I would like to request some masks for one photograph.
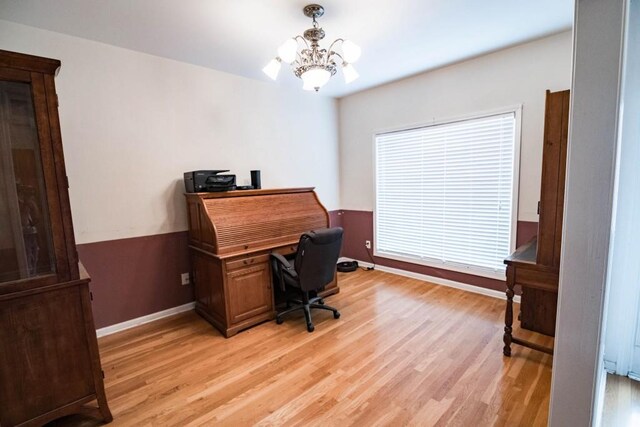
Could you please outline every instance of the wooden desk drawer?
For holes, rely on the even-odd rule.
[[[259,254],[261,255],[243,257],[227,261],[226,264],[227,270],[234,270],[240,268],[246,267],[268,261],[270,256],[267,254]]]
[[[530,287],[544,290],[550,292],[558,293],[558,274],[553,272],[539,271],[521,268],[515,268],[515,283],[524,287]]]
[[[295,245],[289,245],[276,248],[271,252],[282,254],[280,255],[282,255],[286,256],[297,252],[297,244],[293,244]]]

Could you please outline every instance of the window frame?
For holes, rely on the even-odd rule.
[[[419,123],[378,130],[374,131],[372,139],[374,204],[373,215],[373,254],[377,257],[456,272],[499,280],[506,281],[506,272],[494,271],[472,266],[467,266],[456,263],[441,262],[437,260],[408,257],[380,252],[377,245],[378,213],[378,166],[377,162],[378,156],[376,138],[380,135],[465,121],[503,114],[513,113],[515,118],[514,135],[514,152],[513,161],[511,227],[509,250],[513,252],[516,246],[518,216],[521,150],[522,134],[522,103],[510,106],[447,118],[435,119],[428,122]]]

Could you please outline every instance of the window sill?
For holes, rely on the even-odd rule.
[[[392,254],[375,250],[373,255],[376,257],[398,261],[440,269],[450,271],[502,281],[506,281],[506,272],[494,272],[478,268],[464,266],[453,264],[427,260],[419,258],[415,258],[407,257],[395,254]]]

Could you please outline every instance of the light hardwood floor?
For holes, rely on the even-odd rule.
[[[502,356],[502,340],[504,301],[377,271],[339,274],[341,293],[326,300],[339,309],[343,316],[335,321],[330,312],[313,311],[315,332],[307,333],[302,316],[289,316],[281,326],[270,321],[226,339],[194,313],[183,314],[100,339],[101,358],[106,376],[106,392],[116,425],[310,425],[335,426],[409,425],[432,426],[546,425],[551,375],[551,356],[514,345],[512,358]],[[92,425],[90,420],[75,417],[56,424],[61,425]],[[530,333],[516,330],[522,338],[535,339]],[[550,338],[538,338],[538,343],[549,345]]]
[[[640,426],[640,382],[632,380],[626,377],[608,374],[606,379],[605,398],[605,402],[602,419],[602,427],[636,427]]]

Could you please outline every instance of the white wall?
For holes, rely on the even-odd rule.
[[[640,298],[640,265],[637,261],[637,245],[640,239],[640,173],[637,166],[640,162],[640,77],[640,24],[640,0],[630,0],[628,20],[636,25],[627,25],[627,33],[625,53],[625,63],[623,76],[621,118],[621,137],[618,158],[615,194],[614,221],[612,236],[609,275],[608,313],[606,321],[604,356],[607,369],[616,371],[619,375],[629,375],[640,376],[640,350],[638,338],[638,305]]]
[[[274,85],[87,40],[0,20],[0,48],[59,59],[62,65],[56,84],[59,96],[61,125],[77,243],[83,243],[185,230],[187,226],[183,193],[182,172],[199,169],[229,169],[238,175],[239,184],[248,183],[250,169],[261,169],[263,188],[274,187],[316,186],[320,199],[330,211],[339,207],[339,186],[337,108],[335,100],[298,90],[288,90]]]
[[[619,95],[624,27],[627,0],[577,0],[575,11],[574,67],[573,71],[569,137],[558,305],[552,378],[549,425],[553,427],[598,425],[599,413],[604,394],[604,368],[601,338],[611,229],[615,164],[618,144]]]
[[[537,206],[540,191],[545,91],[567,90],[570,86],[572,50],[571,31],[559,34],[425,73],[339,99],[340,131],[341,208],[372,211],[374,206],[373,181],[373,133],[407,125],[423,124],[519,104],[523,104],[519,212],[519,220],[538,221]]]

